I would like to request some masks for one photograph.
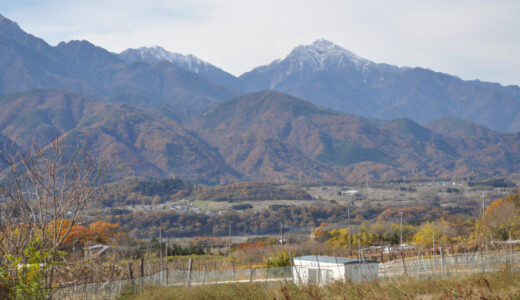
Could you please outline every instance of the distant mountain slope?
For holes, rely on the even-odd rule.
[[[26,148],[33,143],[44,145],[49,143],[54,139],[75,128],[87,117],[91,117],[96,113],[94,103],[89,100],[85,97],[79,94],[64,90],[32,90],[30,91],[14,94],[0,98],[0,106],[3,108],[0,111],[0,131],[13,139],[20,145]]]
[[[123,60],[130,63],[137,62],[145,62],[149,64],[155,64],[163,61],[167,61],[183,69],[197,74],[217,84],[234,88],[239,90],[240,84],[238,78],[207,62],[206,62],[191,54],[185,55],[170,52],[159,46],[155,46],[153,47],[143,47],[136,49],[128,49],[120,53],[119,57]]]
[[[471,121],[466,120],[462,120],[451,117],[445,117],[426,124],[426,127],[435,132],[446,136],[462,138],[481,137],[490,137],[498,135],[498,133],[485,126],[476,123]]]
[[[185,107],[197,111],[203,111],[215,104],[238,94],[235,90],[217,85],[201,77],[196,74],[182,69],[167,62],[162,62],[154,65],[150,65],[142,63],[136,63],[129,65],[125,65],[123,71],[119,70],[119,66],[114,66],[100,76],[100,81],[106,82],[106,88],[112,96],[123,92],[143,95],[148,99],[155,103],[163,103]]]
[[[390,121],[387,121],[379,125],[378,127],[383,130],[389,131],[398,136],[405,139],[410,140],[423,141],[428,141],[433,139],[437,136],[435,134],[426,128],[408,119],[401,118]]]
[[[77,128],[65,134],[63,138],[66,143],[81,140],[85,141],[93,152],[104,157],[111,157],[110,161],[114,168],[114,173],[109,175],[113,178],[124,178],[136,176],[161,177],[176,176],[184,179],[208,183],[220,183],[238,179],[240,174],[227,166],[222,158],[210,147],[205,142],[170,119],[160,117],[126,105],[106,105],[100,108],[100,114],[88,119]]]
[[[0,94],[7,94],[35,88],[66,88],[97,99],[108,101],[117,98],[121,103],[121,95],[129,96],[133,99],[138,98],[146,99],[151,103],[167,104],[176,107],[185,113],[194,113],[206,110],[213,104],[240,94],[237,90],[212,83],[207,79],[173,64],[166,62],[151,65],[144,63],[137,63],[127,64],[116,55],[85,41],[72,41],[52,47],[44,41],[24,32],[16,23],[0,16]]]
[[[110,181],[136,177],[162,177],[175,176],[192,181],[208,183],[223,183],[236,181],[243,177],[274,182],[290,180],[363,182],[366,178],[393,179],[403,176],[435,176],[505,175],[520,169],[520,134],[475,135],[471,137],[450,137],[436,133],[412,121],[405,119],[375,122],[356,116],[323,109],[303,100],[279,92],[267,91],[248,94],[223,102],[210,111],[183,126],[169,118],[145,109],[125,104],[99,103],[77,93],[63,90],[34,90],[0,97],[0,148],[11,143],[5,136],[9,137],[24,148],[35,142],[44,146],[57,136],[66,145],[75,146],[84,143],[95,156],[107,158],[114,167],[109,176]]]
[[[310,45],[297,47],[285,58],[257,68],[240,76],[245,91],[256,91],[268,89],[280,91],[309,100],[317,105],[364,116],[388,120],[399,118],[408,118],[420,123],[426,123],[449,115],[477,122],[498,131],[520,131],[520,88],[516,86],[504,87],[498,84],[475,81],[464,81],[456,77],[420,68],[401,68],[385,64],[378,64],[362,58],[343,48],[325,40],[319,40]]]
[[[50,46],[44,41],[22,31],[17,24],[5,18],[0,15],[0,94],[5,94],[35,88],[43,88],[51,86],[60,88],[65,86],[72,87],[78,90],[94,92],[95,88],[92,84],[75,78],[75,69],[64,64],[60,59],[54,48]]]
[[[145,110],[123,104],[110,104],[96,102],[76,93],[65,90],[34,90],[0,98],[0,104],[3,109],[0,113],[0,132],[10,137],[25,148],[35,142],[44,146],[58,136],[65,145],[75,146],[85,142],[89,150],[97,157],[109,158],[114,171],[107,176],[112,180],[120,180],[125,178],[146,176],[153,177],[176,176],[189,180],[211,183],[227,182],[241,177],[239,173],[228,167],[220,155],[204,141],[171,119],[157,115]],[[2,142],[0,133],[0,147]]]
[[[390,178],[397,176],[454,176],[469,175],[473,172],[481,174],[505,174],[519,166],[520,135],[498,135],[491,140],[485,138],[463,139],[444,137],[407,119],[399,119],[376,126],[362,118],[321,109],[305,101],[277,92],[258,92],[238,97],[223,103],[189,125],[191,129],[217,147],[227,163],[247,176],[271,180],[282,178],[296,179],[300,177],[311,180],[326,179],[360,181],[367,177]]]
[[[0,170],[2,170],[8,167],[9,166],[9,162],[14,154],[16,154],[16,152],[20,150],[19,146],[16,144],[10,139],[4,135],[0,134]]]
[[[115,55],[100,47],[94,45],[87,41],[76,41],[64,42],[59,43],[54,49],[58,54],[61,60],[62,60],[69,65],[74,66],[77,72],[86,80],[95,79],[97,74],[102,72],[106,67],[117,64],[120,65],[123,61]]]

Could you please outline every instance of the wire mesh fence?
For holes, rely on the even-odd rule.
[[[148,286],[193,286],[209,284],[243,283],[254,282],[262,282],[270,285],[292,279],[291,267],[285,267],[283,268],[253,268],[221,270],[166,270],[160,271],[151,275],[132,279],[118,280],[104,282],[88,283],[55,289],[53,296],[56,299],[112,299],[118,296],[126,289],[133,289],[140,290]]]
[[[183,270],[179,269],[163,270],[147,276],[127,279],[82,284],[54,289],[53,299],[114,299],[127,289],[141,290],[145,287],[152,286],[194,286],[216,284],[259,282],[269,285],[278,284],[283,284],[288,281],[293,281],[292,268],[237,268],[222,270]],[[460,275],[469,273],[488,272],[509,269],[519,269],[520,261],[520,251],[497,251],[489,252],[463,253],[446,255],[430,256],[419,255],[414,258],[410,257],[379,264],[377,277],[381,280],[398,277],[437,278]]]
[[[419,255],[415,258],[402,259],[379,264],[378,278],[388,278],[398,276],[411,276],[419,278],[435,278],[459,275],[466,273],[491,272],[507,269],[518,269],[520,262],[520,252],[508,251],[496,251],[492,252],[482,251],[483,252],[463,253],[444,255],[441,251],[441,255],[435,256],[429,256]]]

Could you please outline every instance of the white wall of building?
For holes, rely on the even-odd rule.
[[[293,263],[293,281],[298,284],[306,284],[310,283],[317,284],[327,284],[336,281],[340,281],[351,280],[355,282],[359,282],[365,280],[371,280],[377,278],[378,268],[378,263],[374,262],[366,263],[346,263],[348,264],[338,263],[322,262],[318,260],[313,261],[307,260],[299,260],[298,258],[294,258]]]
[[[354,282],[360,282],[366,280],[372,280],[377,278],[378,270],[378,263],[372,263],[350,264],[345,264],[344,269],[345,267],[345,276]]]

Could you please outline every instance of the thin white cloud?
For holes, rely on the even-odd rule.
[[[443,0],[430,2],[410,0],[391,1],[287,0],[240,1],[236,0],[197,0],[185,1],[137,0],[105,0],[77,1],[53,0],[44,2],[35,0],[23,0],[18,4],[0,5],[0,9],[6,16],[14,19],[26,30],[55,44],[61,40],[85,39],[116,52],[132,47],[147,45],[160,45],[174,52],[192,53],[237,75],[278,58],[285,56],[294,46],[310,43],[317,38],[326,38],[362,56],[375,61],[407,66],[422,66],[457,75],[465,79],[479,79],[517,85],[520,81],[520,62],[517,58],[520,47],[520,22],[516,15],[520,8],[520,1],[451,1]]]

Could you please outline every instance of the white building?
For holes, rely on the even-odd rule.
[[[374,260],[361,260],[350,258],[323,256],[308,256],[295,257],[293,260],[293,279],[296,284],[306,284],[310,283],[317,284],[326,284],[335,281],[342,281],[351,280],[355,282],[359,282],[365,280],[371,280],[377,278],[378,268],[378,262]]]

